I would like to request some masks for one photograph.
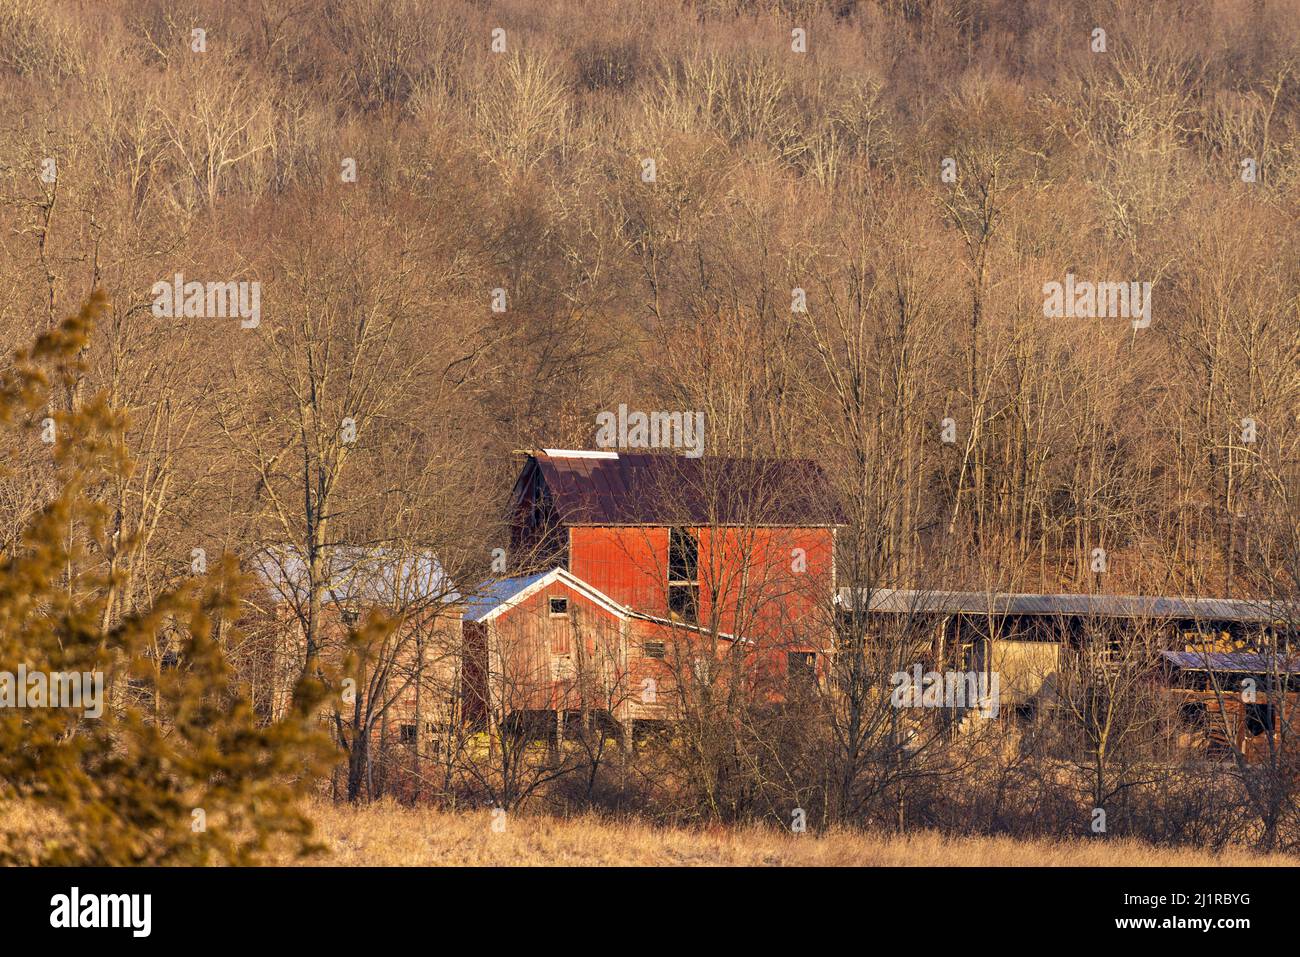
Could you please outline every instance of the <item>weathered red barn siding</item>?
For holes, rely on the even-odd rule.
[[[630,623],[626,660],[628,672],[627,684],[633,693],[629,698],[625,710],[625,716],[637,719],[667,720],[677,717],[679,701],[675,676],[675,649],[673,643],[683,632],[659,623],[634,618]],[[647,642],[661,642],[664,646],[665,658],[654,658],[646,654]]]
[[[829,604],[834,591],[834,530],[840,514],[825,474],[808,460],[692,459],[666,455],[545,450],[530,454],[511,497],[513,544],[528,569],[565,568],[573,588],[591,587],[608,598],[612,606],[574,598],[578,622],[590,613],[620,628],[617,674],[608,675],[624,700],[609,709],[620,717],[667,716],[676,696],[672,679],[691,681],[689,665],[706,645],[744,656],[743,679],[761,699],[780,700],[792,654],[815,654],[818,672],[823,674],[830,641]],[[538,609],[546,599],[538,594],[493,619],[496,647],[512,647],[510,664],[517,672],[535,675],[528,705],[540,709],[565,708],[564,655],[548,650],[547,641],[561,642]],[[685,526],[697,541],[696,609],[699,632],[673,618],[668,597],[671,529]],[[644,642],[661,640],[671,650],[672,663],[640,654]],[[655,688],[653,703],[644,699],[646,682]]]
[[[700,620],[724,632],[742,634],[754,640],[779,639],[786,649],[820,650],[824,641],[825,605],[833,590],[833,532],[826,528],[746,528],[727,527],[693,529],[699,541]],[[717,598],[716,619],[713,596]]]
[[[668,529],[664,527],[623,526],[619,527],[574,526],[569,529],[570,538],[568,570],[619,603],[646,614],[661,616],[667,615],[666,579],[668,558]]]
[[[700,679],[708,680],[714,697],[726,695],[730,682],[741,681],[751,701],[773,704],[786,700],[787,686],[784,671],[784,653],[778,654],[747,641],[739,644],[729,638],[673,623],[633,619],[628,652],[629,684],[636,694],[632,697],[625,715],[638,719],[677,719],[681,713],[684,692],[687,700],[697,700]],[[649,657],[645,652],[646,642],[662,642],[666,656],[662,659]],[[647,681],[653,682],[654,704],[646,700]],[[696,669],[709,662],[707,675]]]
[[[822,650],[825,636],[825,605],[833,591],[833,531],[828,528],[704,528],[689,529],[698,540],[699,623],[716,626],[721,631],[782,640],[790,649]],[[665,527],[605,527],[571,526],[568,570],[618,602],[650,616],[667,617],[669,528]],[[718,598],[717,619],[713,618],[715,594]]]

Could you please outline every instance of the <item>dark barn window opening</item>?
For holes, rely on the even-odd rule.
[[[699,595],[698,572],[698,540],[689,530],[682,528],[669,528],[668,581],[668,605],[670,613],[680,619],[692,624],[698,624],[698,601]]]
[[[549,599],[549,611],[552,616],[562,616],[567,614],[568,610],[568,602],[567,598],[561,598],[553,597]]]
[[[698,585],[675,584],[668,587],[668,604],[670,613],[679,619],[691,624],[698,624]]]
[[[669,570],[668,578],[670,582],[693,583],[698,582],[698,540],[689,530],[682,528],[671,528],[669,542]]]
[[[661,659],[665,659],[665,646],[664,642],[658,641],[646,641],[643,646],[643,655],[648,658]]]

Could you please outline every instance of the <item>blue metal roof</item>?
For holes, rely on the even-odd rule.
[[[550,574],[554,570],[548,570],[531,575],[485,582],[476,591],[476,596],[468,599],[463,617],[465,621],[477,622],[483,619],[493,610],[508,601],[528,587]]]

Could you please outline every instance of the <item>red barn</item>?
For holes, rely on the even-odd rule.
[[[580,452],[547,450],[529,455],[512,494],[513,548],[520,561],[546,567],[561,566],[621,603],[643,612],[733,630],[740,624],[750,631],[758,614],[766,625],[788,625],[830,598],[835,586],[834,539],[840,515],[821,468],[809,460],[751,460],[618,452]]]
[[[640,653],[648,644],[651,655],[678,660],[674,682],[725,647],[734,650],[741,641],[750,660],[745,680],[807,678],[824,672],[823,657],[830,647],[830,600],[835,588],[834,544],[839,511],[822,470],[812,461],[697,458],[665,454],[546,450],[529,454],[512,494],[512,566],[533,573],[503,584],[511,595],[494,594],[495,605],[466,612],[467,676],[514,661],[513,673],[527,672],[552,681],[550,691],[530,690],[525,711],[567,710],[554,670],[565,666],[539,655],[539,649],[564,647],[560,632],[585,627],[587,644],[573,646],[601,676],[593,687],[608,698],[610,680],[617,676],[620,694],[639,695],[634,672],[656,659]],[[553,598],[570,600],[588,623],[554,626],[548,610],[533,605]],[[499,620],[494,643],[483,626]],[[610,713],[632,714],[640,706],[635,703]]]

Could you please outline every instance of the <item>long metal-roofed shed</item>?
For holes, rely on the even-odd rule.
[[[835,598],[843,628],[864,628],[868,635],[891,624],[930,636],[932,660],[963,670],[1000,672],[1004,697],[1013,705],[1030,702],[1049,689],[1065,648],[1078,647],[1089,636],[1114,643],[1125,631],[1145,630],[1162,649],[1205,659],[1206,654],[1248,651],[1272,646],[1291,647],[1300,629],[1300,607],[1296,603],[1250,599],[1082,594],[1051,594],[882,588],[857,590],[840,588]]]
[[[951,591],[882,588],[869,591],[868,612],[899,614],[951,614],[997,616],[1036,616],[1170,620],[1176,621],[1269,624],[1300,620],[1300,607],[1293,603],[1243,599],[1105,595],[1097,594],[1053,594]],[[838,592],[840,607],[851,607],[852,589],[842,588]]]

